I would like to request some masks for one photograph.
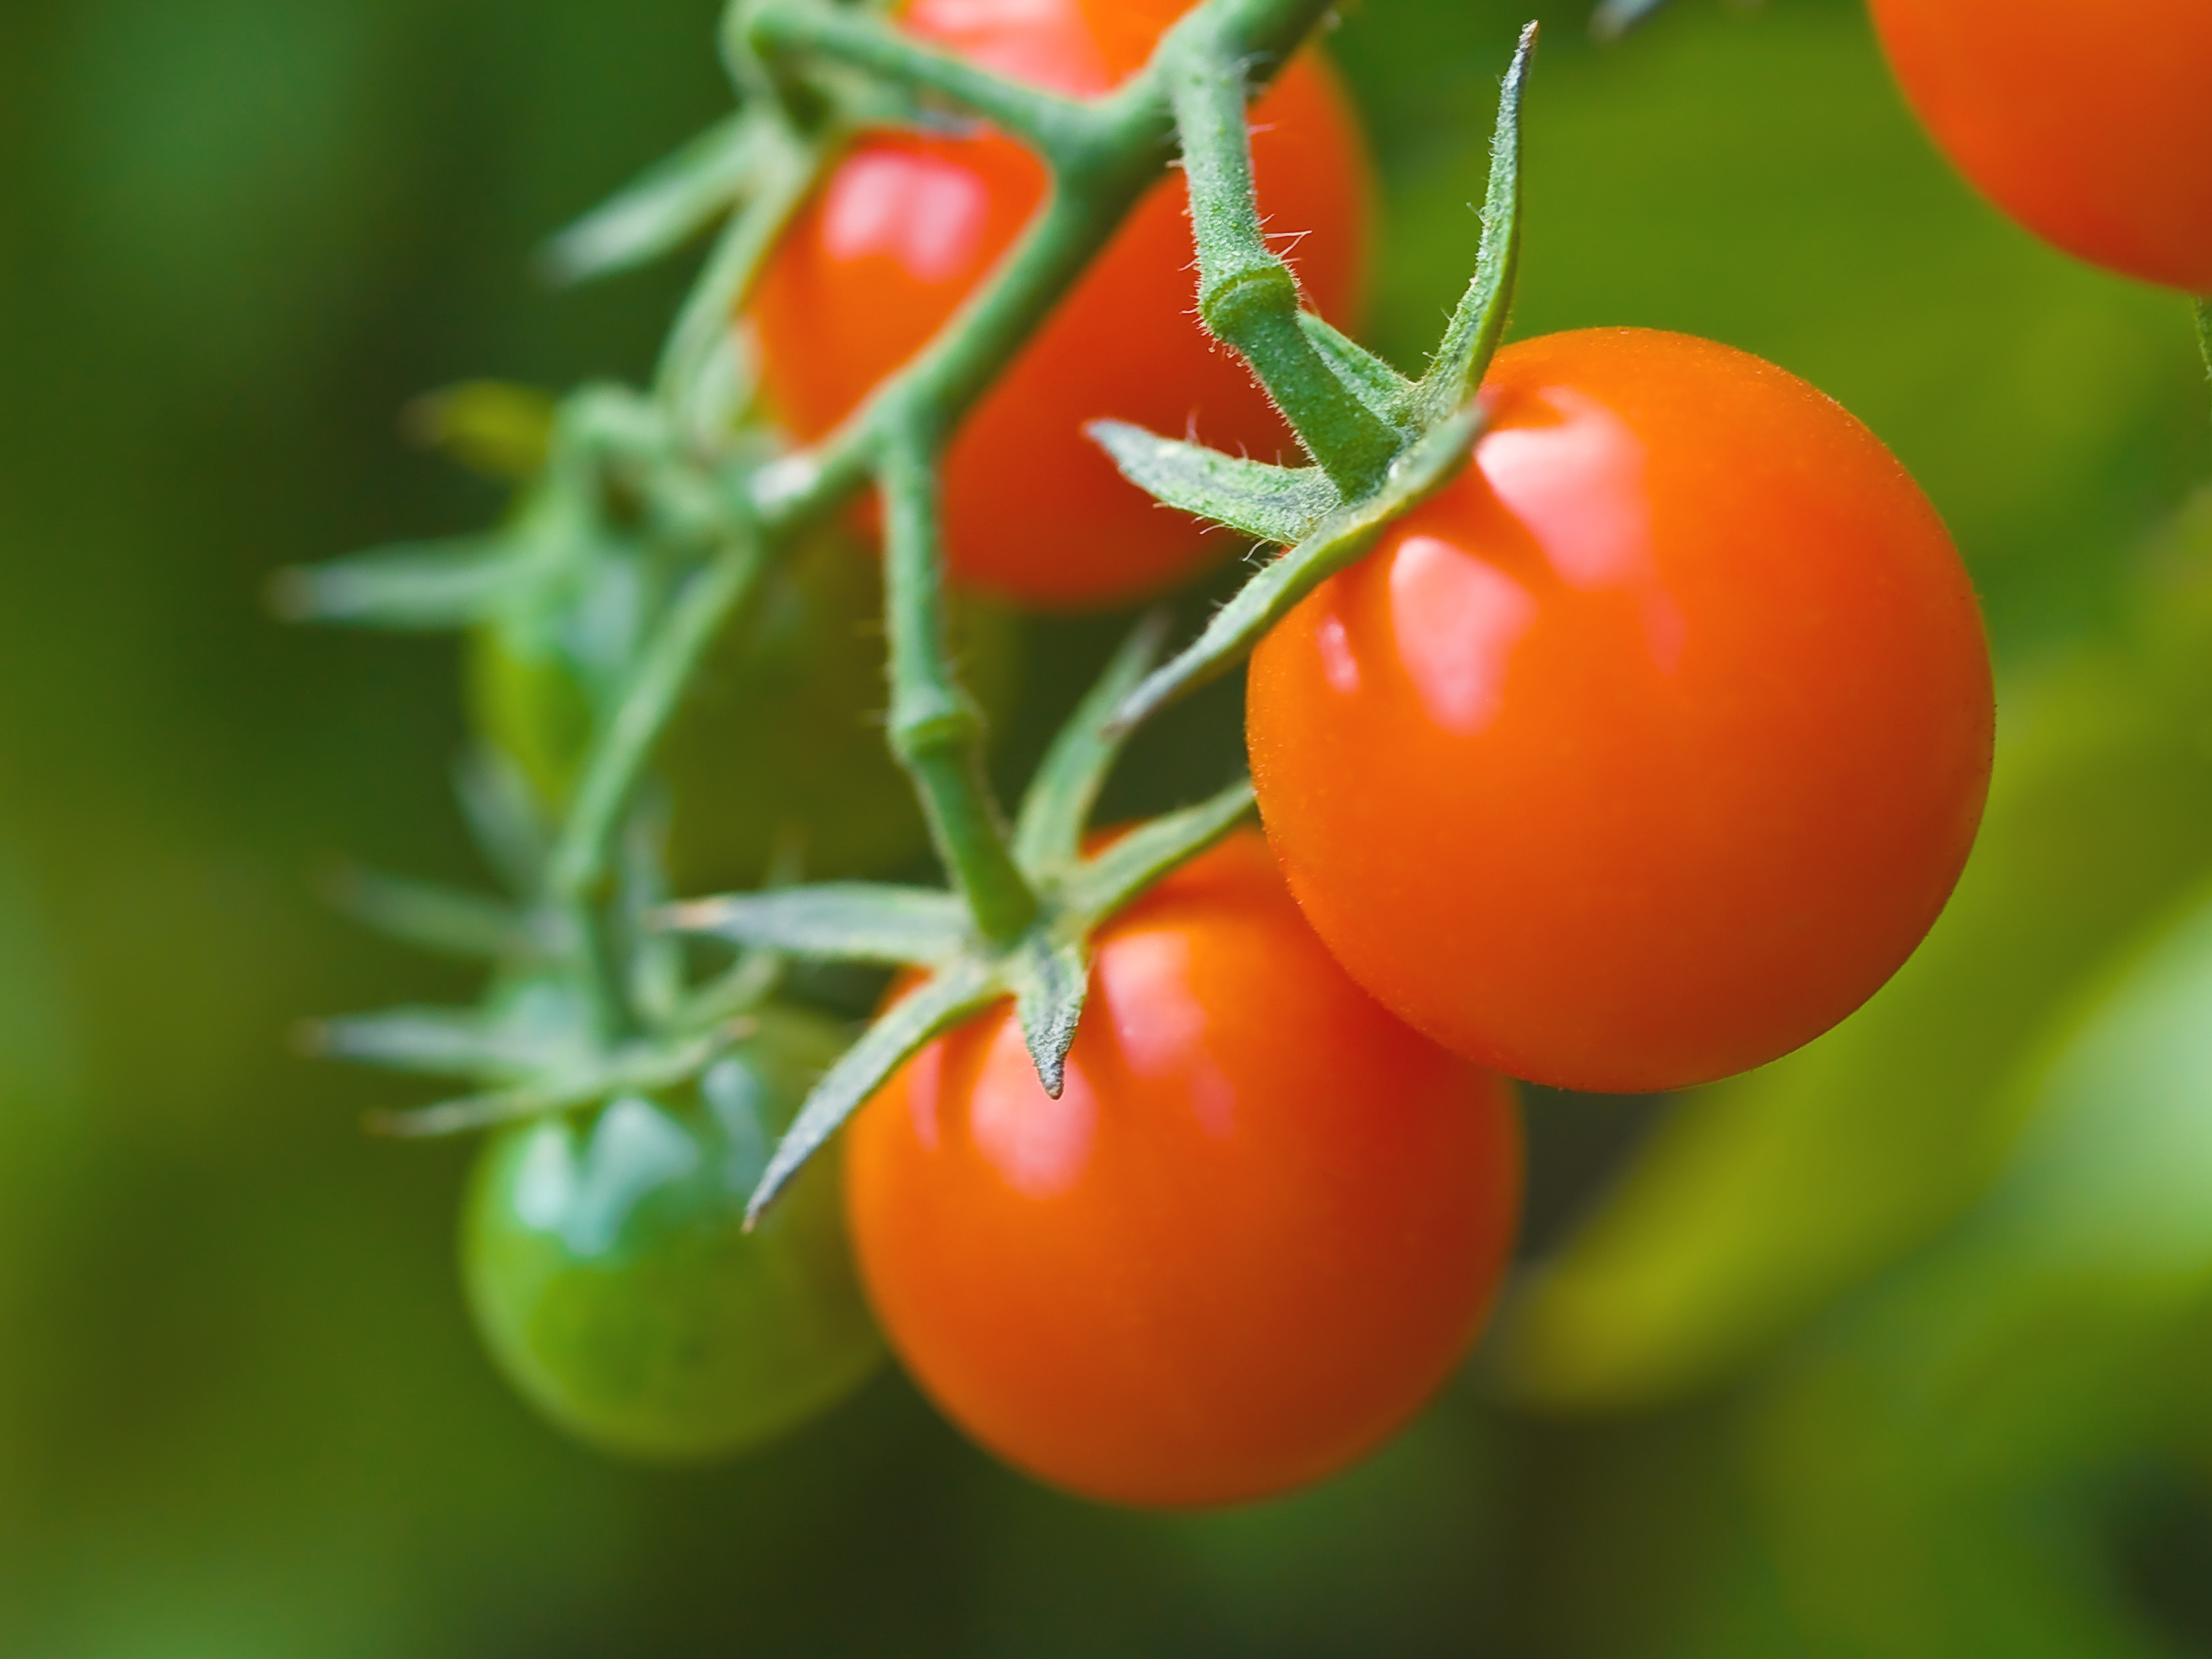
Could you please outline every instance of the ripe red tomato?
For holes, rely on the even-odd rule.
[[[1248,683],[1247,737],[1267,834],[1310,921],[1354,977],[1401,1017],[1460,1052],[1519,1078],[1601,1091],[1669,1089],[1750,1068],[1804,1042],[1852,1011],[1904,961],[1942,908],[1970,848],[1987,787],[1994,719],[1985,641],[1968,578],[1930,505],[1882,445],[1833,402],[1776,367],[1720,344],[1661,332],[1613,329],[1547,336],[1501,352],[1486,382],[1497,416],[1460,477],[1393,526],[1373,554],[1317,589],[1258,648]]]
[[[2039,235],[2089,262],[2197,295],[2212,293],[2212,4],[2191,0],[1871,0],[1871,12],[1893,69],[1914,108],[1955,164],[2001,207]]]
[[[1168,1507],[1225,1503],[1279,1492],[1324,1476],[1375,1445],[1411,1414],[1453,1368],[1477,1329],[1504,1267],[1519,1195],[1520,1148],[1511,1085],[1426,1042],[1359,992],[1301,921],[1258,836],[1244,833],[1173,875],[1100,933],[1086,1012],[1058,1102],[1042,1092],[1010,1010],[991,1012],[925,1048],[860,1114],[846,1145],[847,1214],[865,1285],[896,1352],[939,1406],[986,1446],[1046,1480],[1107,1500]]]
[[[1208,538],[1129,485],[1079,430],[1087,420],[1110,416],[1266,458],[1295,450],[1287,429],[1234,355],[1212,343],[1197,323],[1186,190],[1178,175],[1156,187],[963,425],[948,454],[945,499],[950,567],[958,578],[1035,605],[1060,608],[1113,604],[1173,585],[1232,538]],[[752,305],[765,386],[776,411],[802,439],[821,437],[925,343],[994,266],[1044,198],[1046,170],[1026,149],[995,131],[967,136],[874,135],[856,144],[793,224],[763,273]],[[1356,307],[1369,218],[1369,179],[1362,138],[1343,94],[1317,56],[1307,53],[1287,69],[1255,111],[1255,164],[1263,210],[1316,309],[1341,324]],[[913,0],[904,15],[909,30],[988,66],[1074,95],[1103,93],[1134,70],[1189,0],[1035,0],[1019,6],[976,6],[969,0]]]

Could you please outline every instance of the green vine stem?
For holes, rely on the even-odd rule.
[[[755,7],[738,27],[746,48],[763,58],[790,59],[811,52],[867,71],[889,84],[934,92],[1021,138],[1058,170],[1075,165],[1091,142],[1096,118],[1085,104],[987,72],[960,58],[925,46],[883,21],[881,15],[792,0],[771,0]]]
[[[953,672],[947,640],[938,459],[921,433],[892,434],[884,443],[878,470],[884,502],[886,615],[890,662],[890,738],[892,749],[915,783],[937,848],[984,939],[1001,945],[1020,937],[1039,914],[1036,896],[1013,861],[1003,819],[983,774],[981,717]]]
[[[579,902],[596,896],[606,880],[611,853],[628,805],[655,745],[713,641],[755,585],[763,562],[758,538],[743,533],[689,581],[665,612],[637,661],[611,718],[588,749],[572,805],[550,860],[549,884],[557,898]]]
[[[1364,494],[1378,481],[1400,447],[1401,435],[1366,406],[1339,377],[1299,322],[1302,300],[1291,269],[1266,241],[1254,192],[1244,63],[1221,49],[1227,21],[1208,9],[1170,33],[1163,53],[1183,156],[1200,272],[1198,313],[1208,330],[1242,354],[1320,465],[1346,495]]]

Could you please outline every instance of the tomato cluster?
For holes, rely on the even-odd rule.
[[[940,1039],[908,1064],[855,1121],[847,1161],[848,1214],[869,1297],[908,1368],[951,1415],[1011,1462],[1085,1493],[1153,1505],[1234,1501],[1308,1481],[1358,1455],[1414,1410],[1471,1340],[1502,1269],[1519,1184],[1509,1074],[1595,1090],[1671,1089],[1770,1060],[1838,1020],[1894,970],[1940,909],[1972,841],[1989,771],[1992,698],[1978,611],[1948,537],[1909,477],[1850,416],[1782,371],[1710,343],[1623,330],[1529,341],[1499,357],[1485,387],[1492,417],[1461,476],[1309,600],[1260,647],[1249,688],[1249,738],[1267,842],[1241,836],[1175,876],[1103,930],[1063,1094],[1046,1096],[1006,1007]],[[1187,572],[1202,541],[1113,477],[1075,434],[1099,414],[1277,452],[1281,428],[1188,314],[1188,242],[1173,185],[1158,191],[959,433],[946,471],[953,574],[1045,606],[1126,599]],[[754,302],[771,396],[802,436],[825,432],[925,341],[1015,237],[1044,188],[1036,162],[1001,137],[871,139],[848,156],[789,234]],[[1255,168],[1276,224],[1307,230],[1299,275],[1324,312],[1348,301],[1362,202],[1359,164],[1328,81],[1302,60],[1257,112]],[[978,9],[926,0],[907,14],[914,31],[1066,91],[1097,91],[1135,64],[1177,4]]]
[[[1266,836],[1240,832],[1167,878],[1096,933],[1087,1005],[1057,1097],[1042,1086],[1013,1008],[1001,1004],[922,1048],[858,1114],[844,1152],[844,1219],[866,1299],[916,1382],[981,1442],[1046,1480],[1116,1502],[1176,1506],[1247,1500],[1318,1479],[1370,1448],[1417,1409],[1468,1351],[1505,1270],[1522,1177],[1513,1077],[1592,1091],[1670,1090],[1761,1065],[1842,1019],[1899,966],[1942,907],[1976,833],[1994,724],[1988,655],[1972,588],[1942,523],[1895,459],[1844,410],[1784,371],[1722,345],[1650,331],[1610,329],[1523,341],[1490,365],[1481,430],[1458,472],[1310,595],[1258,646],[1248,684],[1247,744]],[[747,1442],[849,1387],[872,1352],[811,1170],[758,1237],[738,1231],[737,1131],[708,1079],[698,1098],[605,1105],[585,1141],[560,1123],[509,1132],[488,1149],[469,1225],[471,1285],[492,1346],[531,1397],[592,1438],[660,1456]],[[1267,457],[1291,449],[1281,417],[1193,315],[1183,184],[1158,187],[957,430],[945,462],[947,565],[959,584],[1043,609],[1112,605],[1177,583],[1224,540],[1125,483],[1080,428],[1103,416]],[[957,314],[1045,200],[1042,164],[991,131],[928,130],[856,141],[787,228],[747,304],[772,413],[800,441],[828,434]],[[806,738],[805,708],[835,705],[856,729],[850,667],[865,558],[833,538],[797,560],[756,634],[726,649],[677,734],[678,843],[756,880],[772,827],[754,804],[796,801],[831,870],[881,862],[912,813],[839,792],[867,769]],[[1257,193],[1315,310],[1342,318],[1357,305],[1368,193],[1359,137],[1327,70],[1309,53],[1290,64],[1254,113]],[[982,64],[1071,94],[1103,92],[1133,72],[1188,0],[912,0],[902,26]],[[557,800],[582,745],[577,665],[520,633],[485,640],[478,684],[485,714]],[[2187,252],[2145,273],[2197,283]],[[1876,0],[1885,22],[1942,9]],[[798,641],[776,678],[776,617]],[[740,689],[716,724],[716,680]]]

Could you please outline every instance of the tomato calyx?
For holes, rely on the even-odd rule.
[[[1203,802],[1149,821],[1086,856],[1082,842],[1091,810],[1128,731],[1114,716],[1153,663],[1165,634],[1164,615],[1140,623],[1055,740],[1025,796],[1011,838],[1010,854],[1037,903],[1034,919],[1013,939],[994,939],[978,926],[972,908],[950,890],[848,882],[702,899],[665,908],[653,919],[667,928],[720,938],[744,948],[907,969],[922,975],[822,1078],[775,1152],[747,1208],[749,1226],[829,1137],[909,1058],[929,1042],[995,1003],[1012,998],[1030,1057],[1048,1096],[1059,1098],[1089,982],[1092,934],[1158,878],[1225,836],[1252,810],[1251,784],[1243,778]]]
[[[753,1034],[781,978],[775,957],[752,951],[702,981],[688,976],[676,942],[646,927],[644,918],[668,896],[655,801],[649,801],[625,836],[617,890],[605,917],[582,915],[548,896],[549,828],[532,790],[507,757],[485,750],[464,769],[461,797],[475,840],[510,889],[505,899],[425,882],[349,869],[331,884],[330,898],[362,923],[419,947],[493,963],[491,981],[480,1004],[465,1007],[410,1006],[311,1022],[301,1028],[301,1046],[312,1053],[405,1073],[467,1079],[471,1091],[416,1109],[371,1114],[371,1130],[408,1139],[444,1135],[677,1088],[695,1080]],[[620,1017],[610,1019],[604,975],[611,965],[619,979]]]
[[[1478,390],[1503,336],[1517,270],[1520,241],[1520,111],[1539,26],[1525,27],[1501,88],[1475,272],[1421,380],[1412,380],[1310,313],[1297,315],[1295,330],[1344,398],[1361,410],[1370,427],[1390,434],[1389,452],[1370,476],[1327,463],[1346,445],[1325,441],[1311,430],[1308,413],[1283,397],[1261,355],[1236,338],[1321,465],[1294,469],[1255,462],[1112,421],[1094,422],[1086,429],[1126,477],[1165,504],[1288,549],[1260,569],[1186,648],[1133,689],[1110,721],[1123,730],[1235,666],[1310,591],[1363,556],[1389,522],[1448,483],[1466,463],[1487,418]],[[1206,220],[1196,213],[1202,273],[1209,257]]]
[[[1423,434],[1402,453],[1379,489],[1355,502],[1337,501],[1304,527],[1289,550],[1261,568],[1211,619],[1196,641],[1132,689],[1111,717],[1115,730],[1128,730],[1174,701],[1231,670],[1311,588],[1363,556],[1391,521],[1449,482],[1465,465],[1486,415],[1479,403],[1449,416]],[[1250,473],[1224,479],[1218,463],[1232,459],[1124,426],[1097,435],[1125,472],[1164,500],[1256,535],[1302,524],[1300,513],[1318,494],[1313,481],[1287,469],[1264,469],[1290,475],[1280,480],[1262,479],[1242,499],[1220,483],[1247,484]],[[1242,461],[1231,465],[1260,471],[1263,464]]]

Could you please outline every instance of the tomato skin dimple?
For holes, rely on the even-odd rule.
[[[1081,434],[1083,423],[1107,416],[1267,459],[1296,453],[1293,438],[1236,356],[1209,339],[1196,319],[1194,255],[1184,185],[1177,174],[1156,185],[960,426],[947,454],[945,490],[948,563],[957,579],[1038,608],[1112,605],[1170,586],[1237,543],[1156,506]],[[872,135],[855,144],[787,231],[760,279],[748,318],[759,336],[763,381],[775,413],[803,441],[821,438],[920,349],[987,276],[1045,198],[1043,164],[1011,137],[985,131],[970,136]],[[1371,197],[1363,142],[1345,96],[1316,55],[1296,58],[1255,108],[1254,161],[1262,211],[1316,311],[1345,325],[1358,308]],[[1076,96],[1103,93],[1141,64],[1159,33],[1188,8],[1188,0],[1042,0],[1017,8],[915,0],[903,12],[908,29],[988,66]]]
[[[1427,1042],[1358,991],[1303,923],[1258,836],[1244,832],[1176,873],[1102,930],[1088,1002],[1059,1101],[1042,1094],[1009,1009],[994,1011],[927,1048],[865,1107],[847,1133],[847,1211],[863,1279],[890,1342],[921,1387],[978,1441],[1043,1480],[1108,1501],[1175,1507],[1239,1502],[1316,1480],[1372,1448],[1417,1409],[1463,1354],[1492,1299],[1510,1243],[1521,1179],[1518,1125],[1510,1085]]]
[[[2000,207],[2036,234],[2086,261],[2197,295],[2212,294],[2212,7],[2196,0],[1870,0],[1870,9],[1889,63],[1910,103],[1953,162]]]
[[[882,1350],[852,1271],[830,1161],[803,1172],[753,1235],[741,1230],[745,1202],[772,1144],[811,1083],[843,1046],[837,1028],[813,1015],[771,1007],[757,1011],[758,1032],[706,1074],[695,1099],[620,1098],[577,1123],[554,1116],[490,1135],[480,1153],[463,1218],[463,1278],[477,1327],[491,1354],[518,1391],[550,1420],[597,1447],[647,1462],[687,1462],[735,1454],[783,1431],[840,1401],[876,1369]]]
[[[1910,955],[1947,898],[1971,845],[1987,787],[1994,714],[1986,646],[1970,582],[1935,512],[1878,441],[1831,401],[1772,365],[1712,343],[1640,330],[1563,333],[1507,348],[1486,382],[1497,414],[1465,472],[1393,526],[1372,554],[1311,594],[1255,653],[1248,687],[1247,738],[1266,832],[1308,919],[1355,978],[1400,1016],[1462,1054],[1528,1080],[1602,1091],[1670,1089],[1746,1070],[1800,1045],[1851,1012]]]

